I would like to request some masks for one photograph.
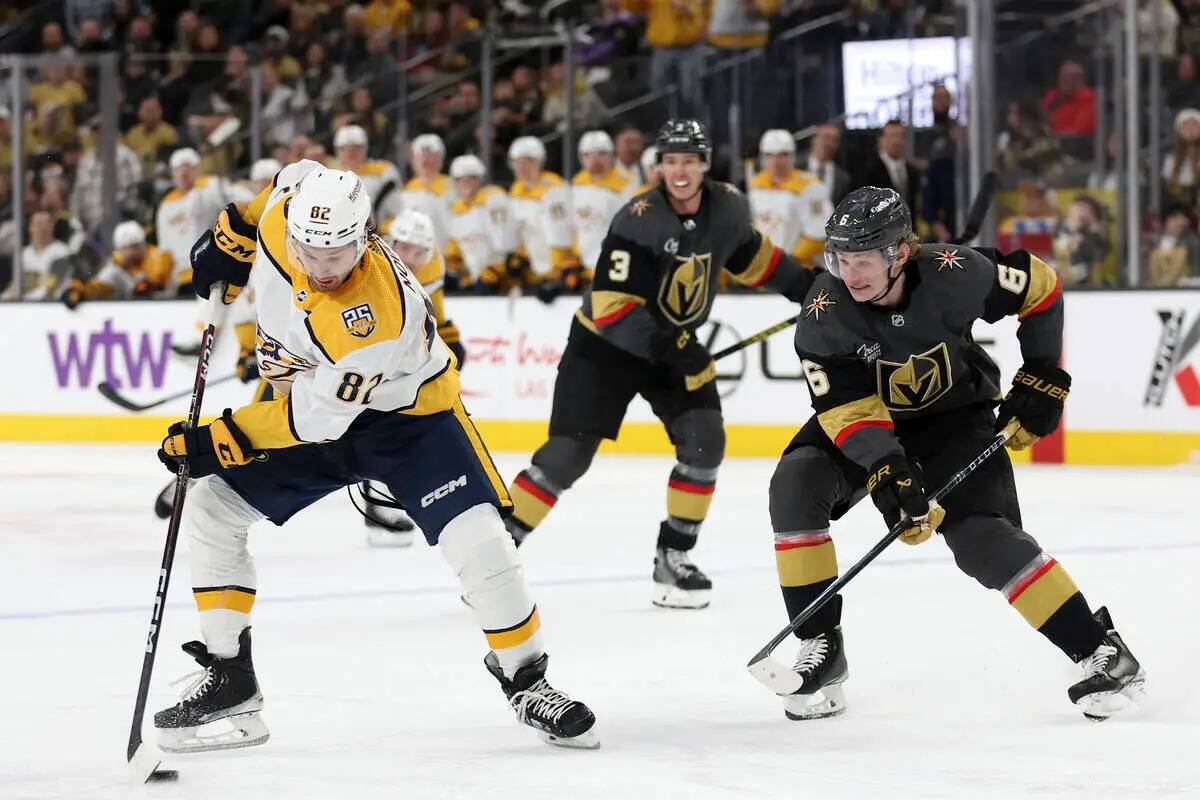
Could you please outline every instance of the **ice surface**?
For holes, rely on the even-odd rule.
[[[766,506],[770,461],[740,460],[726,463],[696,559],[716,580],[712,606],[704,611],[665,611],[649,605],[652,552],[670,463],[667,459],[602,456],[521,551],[541,609],[554,682],[589,703],[597,713],[603,748],[592,753],[551,748],[517,724],[483,665],[484,641],[439,554],[420,544],[407,551],[367,548],[362,523],[343,494],[329,498],[280,529],[264,524],[251,533],[260,581],[253,642],[272,740],[254,749],[164,759],[182,773],[178,783],[133,787],[126,780],[124,752],[165,525],[151,516],[153,499],[166,477],[149,447],[4,446],[0,455],[0,798],[474,798],[900,798],[1200,796],[1200,699],[1197,694],[1200,522],[1196,510],[1197,470],[1020,469],[1026,525],[1067,567],[1094,606],[1107,602],[1127,641],[1149,671],[1149,698],[1140,711],[1099,725],[1086,722],[1065,696],[1077,670],[1004,603],[957,571],[944,544],[896,545],[849,586],[844,621],[851,672],[845,717],[801,724],[785,720],[780,702],[748,676],[744,662],[786,622],[776,580]],[[175,701],[167,682],[195,668],[177,645],[199,634],[188,591],[187,544],[182,542],[150,700],[151,712]],[[833,529],[846,566],[883,533],[869,503]],[[525,465],[522,457],[497,458],[506,477]]]

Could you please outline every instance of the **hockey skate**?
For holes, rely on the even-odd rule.
[[[656,551],[653,577],[655,585],[655,590],[652,600],[653,604],[660,607],[669,608],[702,609],[708,607],[712,584],[711,580],[690,560],[689,551],[660,547]]]
[[[235,658],[223,659],[211,656],[203,643],[194,641],[183,644],[183,650],[196,659],[203,669],[186,677],[193,679],[184,692],[178,704],[155,714],[154,725],[160,732],[159,747],[166,752],[179,753],[201,752],[255,746],[268,741],[269,732],[259,714],[263,706],[263,699],[257,683],[251,658],[250,628],[246,627],[239,637],[239,653]],[[201,733],[201,727],[223,721],[230,724],[225,730]]]
[[[796,693],[786,697],[785,715],[792,720],[818,719],[836,716],[844,713],[847,708],[842,684],[848,677],[848,664],[845,656],[841,630],[840,626],[801,641],[793,671],[803,679],[803,685]]]
[[[413,544],[415,525],[411,519],[390,500],[374,489],[369,481],[362,481],[360,489],[365,504],[364,519],[367,529],[367,543],[373,547],[409,547]]]
[[[550,744],[577,749],[599,749],[600,743],[594,729],[596,717],[584,703],[572,699],[565,693],[550,686],[545,677],[549,657],[545,653],[535,661],[520,668],[511,680],[505,677],[494,652],[490,652],[485,658],[485,666],[498,681],[516,714],[519,722],[536,730],[543,740]]]
[[[1113,714],[1121,711],[1144,696],[1145,672],[1115,629],[1107,607],[1101,607],[1093,616],[1105,631],[1105,637],[1094,653],[1079,662],[1083,672],[1083,678],[1068,689],[1069,699],[1083,710],[1084,716],[1093,721],[1104,721]]]

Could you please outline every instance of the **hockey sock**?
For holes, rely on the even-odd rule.
[[[694,548],[700,527],[707,515],[712,501],[718,469],[698,467],[678,462],[672,471],[668,482],[667,497],[667,519],[661,527],[658,546],[684,550]]]
[[[541,523],[556,503],[563,489],[549,479],[543,471],[534,465],[519,473],[509,490],[513,503],[512,522],[520,526],[526,532],[533,530]]]
[[[1075,662],[1094,652],[1104,638],[1104,632],[1092,616],[1086,601],[1067,572],[1055,559],[1044,553],[1040,553],[1001,589],[1010,604],[1036,629]]]
[[[775,532],[775,553],[781,587],[789,619],[793,619],[800,613],[836,579],[838,570],[834,544],[827,530]],[[828,603],[796,632],[798,638],[811,638],[819,633],[830,630],[840,623],[841,596]]]
[[[516,555],[516,549],[494,506],[483,504],[468,509],[446,525],[439,538],[439,547],[459,579],[490,648],[495,652],[504,674],[510,679],[521,666],[539,658],[544,653],[540,631],[540,620]]]

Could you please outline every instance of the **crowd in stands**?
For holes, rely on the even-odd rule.
[[[957,226],[962,143],[955,95],[944,85],[927,86],[934,122],[914,132],[897,119],[866,135],[831,121],[800,142],[774,124],[780,108],[766,75],[776,32],[836,10],[850,12],[829,36],[838,41],[933,33],[955,9],[951,0],[584,0],[562,4],[584,35],[572,53],[576,73],[569,76],[561,47],[501,59],[489,82],[478,71],[484,27],[503,24],[512,32],[540,22],[537,3],[490,0],[198,0],[167,4],[148,0],[64,0],[60,13],[30,31],[22,51],[52,57],[32,63],[21,108],[13,108],[8,75],[0,75],[0,288],[12,299],[11,261],[15,225],[23,231],[26,297],[60,297],[73,276],[84,281],[117,260],[137,270],[151,247],[154,268],[116,294],[171,296],[186,286],[187,244],[225,203],[250,197],[279,165],[306,158],[353,170],[369,186],[381,226],[408,207],[432,218],[455,288],[506,292],[514,282],[550,292],[576,289],[594,266],[593,243],[622,201],[654,181],[653,161],[642,157],[665,106],[615,119],[606,110],[639,92],[674,85],[678,111],[723,127],[721,104],[731,87],[704,73],[721,54],[761,51],[765,57],[745,74],[766,99],[746,132],[755,152],[721,154],[713,174],[724,179],[740,158],[754,159],[742,182],[759,225],[809,264],[819,263],[821,226],[833,205],[858,185],[892,185],[909,203],[925,237],[952,239]],[[1052,262],[1067,284],[1117,285],[1115,139],[1110,135],[1103,156],[1094,152],[1097,126],[1106,111],[1094,87],[1096,67],[1081,56],[1048,63],[1042,58],[1041,84],[1019,85],[1000,104],[996,162],[1006,199],[997,233],[1001,248],[1026,247]],[[1200,1],[1144,0],[1144,14],[1159,2],[1160,37],[1143,43],[1145,55],[1164,65],[1164,156],[1159,219],[1147,221],[1147,278],[1153,285],[1188,285],[1200,281],[1196,212],[1200,179],[1200,80],[1192,50],[1200,50]],[[115,51],[119,55],[114,185],[106,196],[98,66],[79,57]],[[574,109],[576,174],[560,175],[567,107]],[[145,236],[138,242],[127,225],[119,247],[111,222],[137,223]],[[13,155],[25,163],[24,186],[10,185]],[[107,295],[107,288],[74,286],[72,299]],[[21,114],[24,134],[19,151],[13,140],[13,114]],[[1079,2],[1046,0],[1047,11],[1077,9]],[[15,192],[22,194],[23,219],[11,218]],[[254,161],[250,136],[260,136]]]

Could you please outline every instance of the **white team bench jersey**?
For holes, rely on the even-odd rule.
[[[771,175],[765,170],[752,177],[747,192],[755,227],[783,250],[805,263],[810,263],[824,250],[825,224],[833,212],[832,202],[825,187],[814,174],[795,169],[782,181],[773,180]]]
[[[171,189],[161,200],[155,216],[155,228],[158,247],[171,254],[175,272],[164,288],[164,295],[173,296],[180,285],[190,282],[190,252],[197,239],[210,228],[221,210],[234,199],[231,195],[229,183],[218,177],[201,176],[190,190]]]
[[[429,299],[406,266],[382,241],[373,236],[361,260],[344,283],[332,292],[315,292],[302,270],[289,262],[285,246],[287,205],[297,182],[318,164],[302,161],[284,168],[277,176],[258,222],[258,248],[250,282],[257,308],[257,353],[261,374],[285,395],[279,400],[256,403],[239,410],[234,416],[256,448],[267,448],[338,439],[364,410],[425,415],[451,409],[458,397],[459,381],[448,347],[439,339]]]
[[[579,172],[572,181],[572,197],[573,219],[579,256],[584,267],[593,271],[599,257],[602,244],[612,220],[621,208],[636,192],[635,184],[628,174],[614,167],[604,175],[597,178],[586,171]]]

